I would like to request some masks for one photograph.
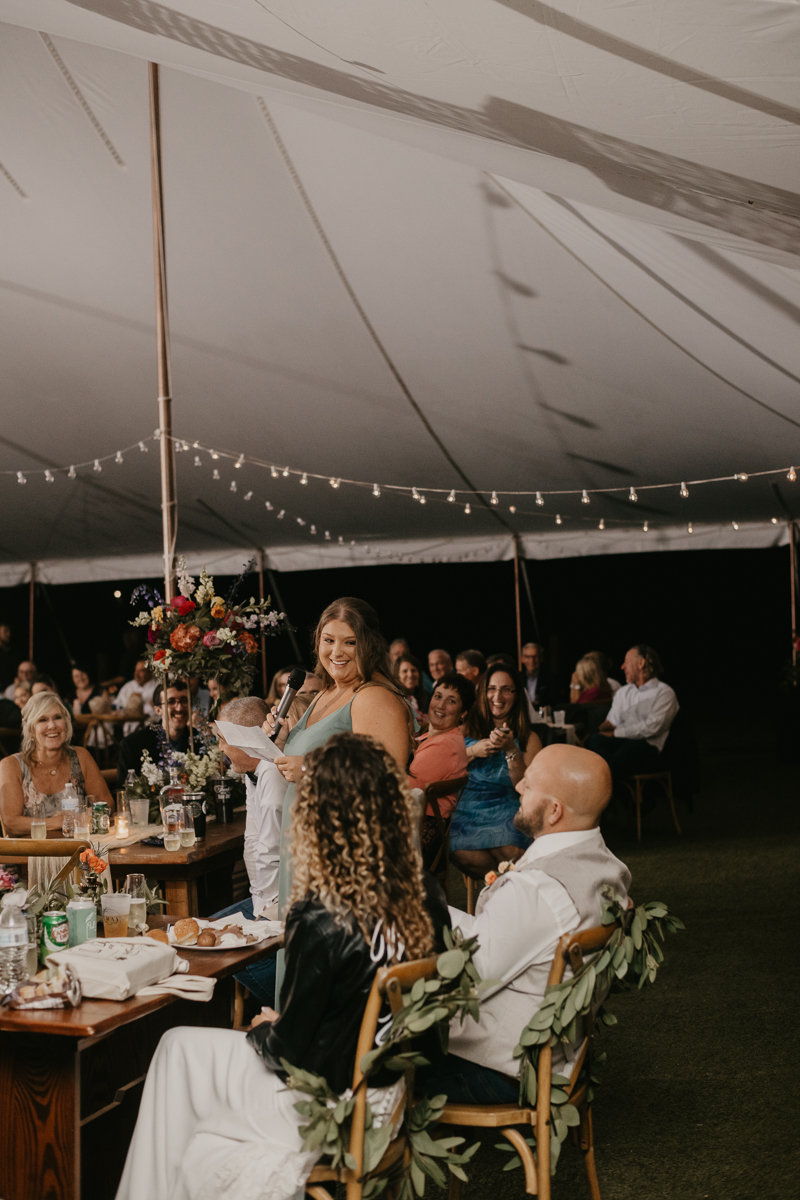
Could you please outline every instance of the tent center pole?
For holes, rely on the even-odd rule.
[[[261,669],[263,694],[266,698],[267,692],[266,638],[262,628],[260,639],[261,661]],[[259,590],[259,599],[263,602],[265,598],[264,579],[264,553],[262,548],[258,548],[257,552],[258,560]]]
[[[172,426],[172,409],[164,218],[161,133],[160,86],[159,65],[151,62],[148,66],[150,114],[151,170],[155,281],[160,464],[165,601],[169,603],[175,592],[175,549],[177,534],[176,466]]]
[[[521,636],[521,618],[519,565],[519,543],[516,534],[513,538],[514,554],[514,576],[515,598],[516,624],[517,664],[519,670],[522,670],[522,664],[521,651],[522,647]]]
[[[796,670],[797,666],[797,617],[796,610],[797,588],[797,564],[795,534],[795,520],[789,520],[788,525],[790,556],[790,584],[791,618],[792,655],[793,677],[793,685],[797,686]]]
[[[28,659],[33,662],[34,656],[34,607],[35,593],[36,571],[36,563],[31,561],[30,566],[29,601],[29,627],[28,650]]]

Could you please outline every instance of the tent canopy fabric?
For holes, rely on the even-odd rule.
[[[653,0],[539,3],[535,0],[341,0],[227,0],[0,0],[0,240],[0,340],[3,368],[1,583],[21,579],[33,559],[53,581],[158,574],[160,538],[147,60],[161,63],[163,150],[175,433],[188,447],[178,455],[179,553],[221,562],[261,545],[274,568],[505,557],[516,533],[526,554],[539,557],[706,546],[777,544],[797,510],[796,483],[765,472],[800,461],[799,6],[750,0]],[[425,493],[424,505],[391,485]]]

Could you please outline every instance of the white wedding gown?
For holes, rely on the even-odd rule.
[[[294,1110],[294,1103],[308,1097],[289,1090],[248,1044],[245,1033],[212,1028],[178,1027],[163,1035],[149,1068],[138,1117],[116,1200],[288,1200],[303,1193],[303,1186],[321,1151],[304,1152],[298,1129],[308,1121]],[[369,1090],[368,1095],[378,1126],[393,1112],[403,1084],[402,1076],[394,1088]]]

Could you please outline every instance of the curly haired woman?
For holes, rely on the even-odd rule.
[[[249,1034],[219,1029],[176,1028],[164,1035],[151,1064],[117,1200],[204,1200],[213,1197],[288,1199],[302,1185],[320,1151],[303,1152],[298,1128],[306,1120],[293,1109],[300,1096],[285,1089],[281,1060],[324,1077],[335,1092],[343,1092],[352,1082],[357,1036],[376,969],[403,959],[416,959],[442,949],[441,928],[450,921],[442,894],[427,889],[414,839],[414,807],[407,787],[392,756],[370,738],[343,732],[304,756],[306,769],[297,789],[291,824],[294,877],[286,923],[286,972],[281,994],[281,1016],[268,1009],[255,1020]],[[370,1089],[370,1103],[381,1124],[394,1112],[398,1083],[391,1087]]]

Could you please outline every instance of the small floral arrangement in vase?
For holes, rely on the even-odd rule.
[[[90,848],[81,853],[78,865],[82,876],[82,881],[75,887],[70,886],[71,896],[80,898],[93,900],[99,916],[101,910],[101,896],[109,891],[108,881],[102,877],[108,865],[107,861],[100,856],[103,849],[99,844],[92,848],[90,842]]]
[[[149,609],[141,611],[131,624],[135,626],[148,626],[148,659],[155,674],[160,677],[169,672],[185,678],[196,676],[205,679],[217,677],[222,698],[227,694],[247,695],[252,685],[259,643],[256,635],[274,635],[287,629],[285,614],[269,609],[269,600],[257,601],[252,597],[245,603],[234,603],[233,598],[251,565],[247,565],[224,599],[217,595],[213,579],[203,567],[198,585],[186,569],[185,558],[180,558],[177,578],[179,594],[167,603],[155,590],[145,586],[137,588],[131,598],[131,604],[145,597]]]

